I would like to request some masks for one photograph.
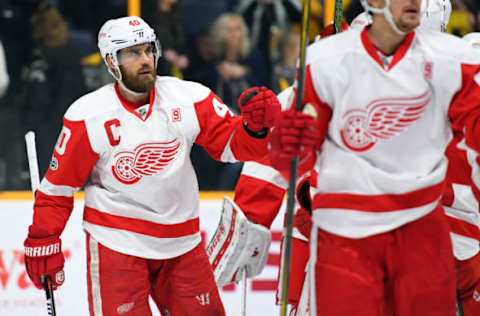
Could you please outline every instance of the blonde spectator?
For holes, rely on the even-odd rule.
[[[241,15],[232,13],[227,13],[220,16],[213,25],[211,31],[215,57],[214,62],[210,65],[208,75],[209,77],[207,81],[212,84],[211,88],[230,108],[234,113],[239,113],[239,108],[236,101],[243,91],[249,87],[266,85],[268,74],[265,61],[259,51],[255,49],[251,49],[248,29]],[[241,163],[234,164],[224,164],[220,176],[217,180],[217,185],[219,189],[225,189],[229,190],[233,189],[241,169]]]
[[[212,37],[216,61],[212,74],[215,78],[211,81],[214,85],[213,90],[236,112],[238,112],[236,101],[242,92],[247,88],[254,85],[265,85],[266,72],[265,63],[258,51],[250,49],[249,31],[241,15],[232,13],[228,13],[220,16],[213,25],[212,32]]]

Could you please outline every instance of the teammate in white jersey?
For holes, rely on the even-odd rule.
[[[132,16],[107,21],[100,30],[98,40],[100,52],[116,81],[80,98],[71,105],[64,116],[64,125],[53,154],[52,162],[36,194],[33,219],[25,244],[25,261],[28,274],[35,285],[41,287],[41,274],[51,275],[55,287],[62,285],[64,260],[60,237],[73,207],[73,194],[82,187],[89,177],[85,190],[84,228],[87,235],[88,300],[90,315],[151,315],[147,297],[152,296],[160,311],[168,310],[169,315],[224,315],[224,311],[207,256],[200,237],[198,184],[189,156],[193,142],[202,145],[215,159],[225,162],[253,160],[266,155],[268,127],[272,125],[274,113],[281,109],[274,93],[265,88],[250,88],[239,99],[242,116],[234,117],[220,99],[204,86],[170,77],[156,77],[156,66],[161,51],[154,32],[141,18]],[[249,93],[256,90],[254,97]]]
[[[277,169],[287,172],[292,155],[300,155],[300,162],[313,153],[317,157],[314,164],[300,163],[300,171],[314,169],[318,175],[311,188],[314,227],[311,232],[312,288],[311,315],[379,315],[390,313],[401,316],[412,315],[455,315],[455,273],[448,223],[439,202],[444,192],[447,161],[444,152],[454,132],[463,131],[467,145],[478,153],[480,128],[476,123],[480,117],[480,58],[460,38],[415,27],[419,26],[420,0],[364,0],[363,6],[374,15],[372,25],[360,31],[351,30],[315,43],[308,48],[304,103],[314,115],[284,111],[276,122],[272,138],[271,161]]]

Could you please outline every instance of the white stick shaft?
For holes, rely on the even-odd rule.
[[[242,312],[241,314],[242,316],[246,316],[246,305],[247,287],[247,275],[246,266],[244,269],[243,278],[243,282],[242,301],[241,308]]]
[[[30,131],[25,134],[26,147],[30,174],[32,193],[35,194],[35,192],[38,188],[40,183],[40,179],[39,172],[37,157],[35,141],[35,133],[32,131]]]
[[[36,148],[35,141],[35,134],[33,131],[29,131],[25,134],[25,138],[27,154],[31,184],[32,191],[35,200],[35,191],[39,188],[40,182],[40,178],[38,165]],[[42,281],[46,295],[47,305],[47,312],[49,316],[56,316],[56,310],[55,306],[53,290],[51,286],[51,277],[44,274],[42,277]]]

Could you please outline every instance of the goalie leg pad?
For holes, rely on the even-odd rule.
[[[267,261],[271,240],[271,234],[269,230],[263,226],[249,221],[239,207],[229,197],[224,197],[221,217],[218,227],[207,248],[207,253],[212,266],[217,284],[219,287],[240,281],[246,271],[247,277],[251,278],[261,273]]]

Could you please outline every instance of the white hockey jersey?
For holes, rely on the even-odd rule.
[[[450,35],[418,29],[409,33],[393,56],[386,58],[379,55],[365,30],[345,32],[313,44],[308,48],[304,103],[315,103],[318,121],[325,136],[314,166],[318,175],[312,189],[313,201],[312,205],[314,222],[318,227],[335,234],[351,238],[361,238],[389,231],[423,216],[435,208],[444,192],[447,163],[444,153],[451,138],[451,128],[455,131],[464,131],[467,144],[478,152],[479,142],[480,127],[475,124],[480,115],[480,57],[469,50],[465,42]]]
[[[103,245],[119,252],[144,258],[163,259],[178,256],[194,248],[201,240],[199,229],[199,201],[197,180],[190,158],[191,147],[196,143],[204,147],[213,158],[225,162],[252,160],[264,156],[267,152],[267,138],[260,139],[249,136],[243,126],[241,117],[234,117],[220,99],[202,85],[169,77],[158,77],[150,96],[150,103],[142,106],[133,106],[122,100],[116,84],[110,84],[77,100],[67,111],[64,118],[64,126],[55,148],[51,165],[44,178],[35,199],[33,225],[40,225],[52,234],[61,234],[73,206],[73,193],[80,189],[90,175],[85,191],[84,229]]]

